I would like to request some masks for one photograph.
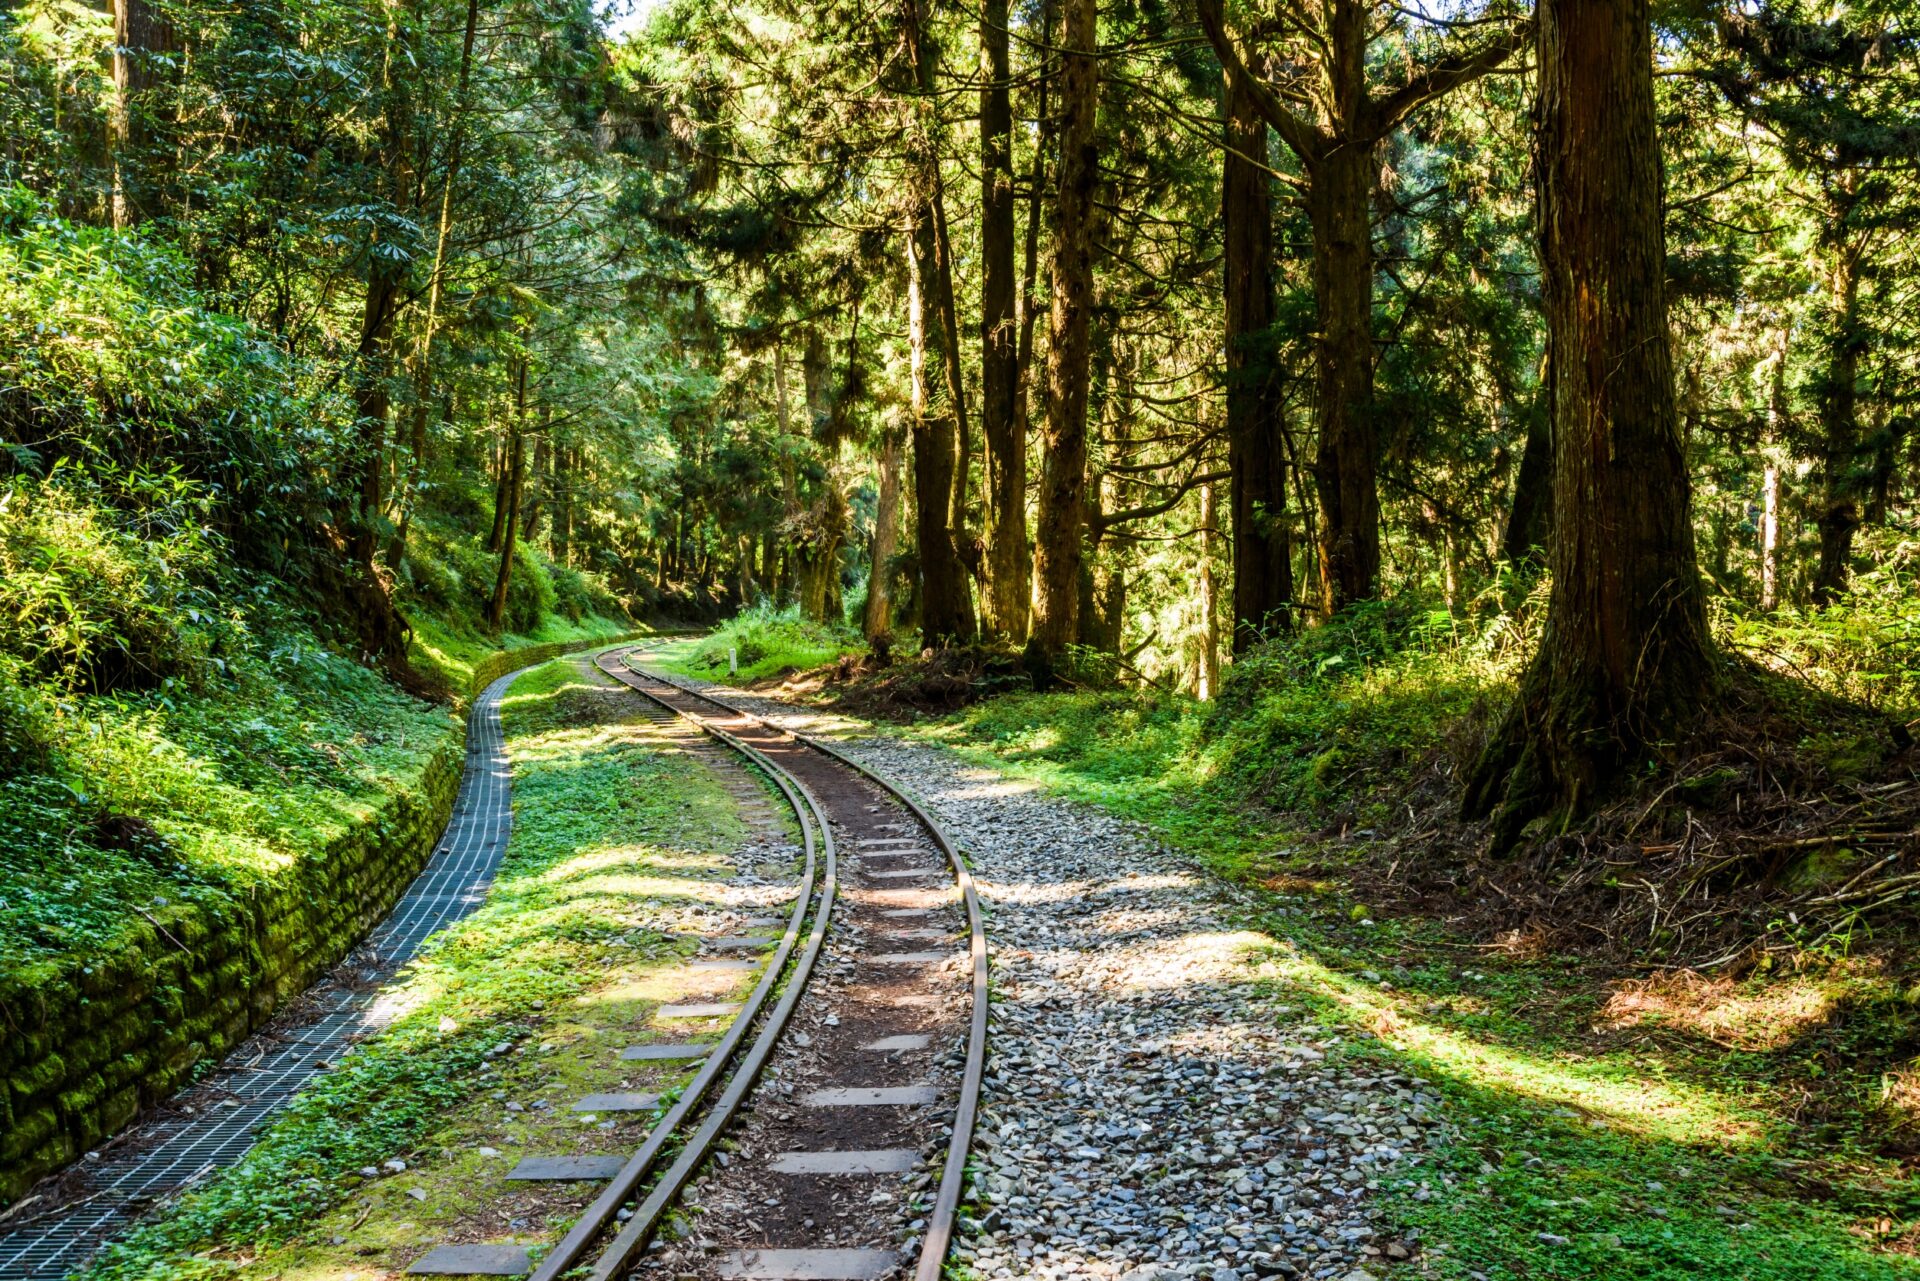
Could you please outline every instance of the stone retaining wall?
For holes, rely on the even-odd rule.
[[[425,864],[448,820],[463,770],[463,733],[455,732],[430,755],[414,785],[389,797],[371,817],[298,864],[285,884],[221,905],[172,904],[133,921],[116,951],[63,959],[0,976],[0,1206],[18,1199],[42,1176],[60,1168],[184,1085],[199,1064],[229,1052],[341,958],[381,920]],[[577,649],[617,642],[614,637],[588,642],[543,644],[493,654],[477,666],[469,697],[503,674]]]

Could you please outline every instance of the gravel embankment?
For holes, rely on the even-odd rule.
[[[988,1078],[975,1160],[985,1175],[974,1199],[988,1208],[979,1221],[965,1221],[956,1250],[982,1277],[1242,1280],[1268,1276],[1366,1281],[1420,1248],[1379,1221],[1369,1192],[1389,1173],[1406,1173],[1445,1132],[1425,1083],[1338,1056],[1339,1037],[1288,1004],[1285,983],[1260,975],[1258,955],[1272,941],[1230,923],[1239,893],[1104,812],[1048,797],[933,746],[857,737],[843,744],[856,759],[916,792],[971,857],[987,909],[994,986]],[[734,695],[753,710],[808,730],[814,718],[788,704]]]

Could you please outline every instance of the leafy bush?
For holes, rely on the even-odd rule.
[[[739,679],[752,680],[790,670],[818,666],[834,661],[843,654],[860,652],[863,647],[855,631],[845,626],[812,622],[801,618],[796,607],[777,610],[765,603],[738,615],[721,626],[684,659],[674,664],[680,671],[708,680],[728,677],[730,651],[737,653]]]
[[[1827,608],[1783,608],[1767,615],[1722,599],[1718,629],[1735,651],[1779,673],[1803,679],[1816,687],[1875,709],[1907,717],[1920,713],[1920,596],[1913,565],[1920,543],[1902,543],[1879,569],[1855,576],[1846,595]]]
[[[121,488],[139,488],[139,502],[110,506],[97,483],[62,460],[46,483],[17,477],[0,488],[0,651],[59,688],[98,691],[151,688],[172,677],[190,682],[242,633],[241,625],[222,606],[214,582],[220,542],[198,523],[207,503],[202,488],[173,474],[137,478]]]
[[[195,480],[205,486],[200,520],[250,528],[249,549],[268,555],[309,545],[293,533],[303,528],[353,413],[344,392],[244,321],[207,309],[193,288],[191,266],[154,240],[66,222],[21,188],[0,192],[0,389],[0,434],[14,471],[44,475],[58,458],[81,464],[91,475],[126,475],[137,485]]]

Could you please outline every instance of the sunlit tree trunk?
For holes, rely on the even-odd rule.
[[[152,162],[152,139],[148,125],[156,106],[153,93],[167,82],[166,61],[177,48],[176,33],[160,8],[149,0],[113,0],[114,45],[112,55],[113,97],[109,114],[109,141],[112,171],[111,216],[115,229],[128,229],[154,213],[152,191],[157,187],[146,167]]]
[[[1095,131],[1099,99],[1095,0],[1061,0],[1060,155],[1053,225],[1052,282],[1042,475],[1035,542],[1035,610],[1029,648],[1050,665],[1076,637],[1087,447],[1086,426],[1089,387],[1095,208],[1099,175]]]
[[[1654,745],[1685,740],[1718,686],[1719,669],[1708,634],[1689,511],[1690,485],[1675,405],[1667,311],[1660,150],[1654,110],[1648,0],[1543,0],[1538,9],[1539,98],[1536,150],[1543,292],[1554,372],[1555,505],[1550,606],[1542,644],[1522,681],[1518,699],[1472,772],[1464,802],[1469,817],[1495,812],[1493,847],[1508,849],[1532,817],[1556,809],[1572,814],[1593,806],[1643,763]]]
[[[1198,585],[1200,612],[1200,652],[1196,678],[1195,696],[1202,701],[1209,701],[1217,694],[1219,686],[1219,629],[1213,568],[1214,533],[1216,524],[1214,489],[1210,482],[1200,487],[1200,536]]]
[[[1767,419],[1767,436],[1763,442],[1762,507],[1760,526],[1760,605],[1763,610],[1773,611],[1780,604],[1779,559],[1778,555],[1781,470],[1776,452],[1785,435],[1787,412],[1787,361],[1790,329],[1782,325],[1771,371]]]

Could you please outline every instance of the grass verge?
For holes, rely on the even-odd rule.
[[[503,1186],[504,1176],[518,1155],[630,1151],[653,1114],[583,1117],[567,1108],[579,1092],[626,1089],[671,1092],[685,1072],[617,1060],[619,1047],[658,1035],[647,1023],[655,1007],[684,993],[668,976],[690,945],[670,929],[682,915],[717,903],[744,829],[736,803],[709,768],[689,755],[666,750],[626,694],[607,690],[578,661],[556,660],[518,679],[503,707],[514,766],[515,822],[509,849],[485,905],[435,938],[379,998],[393,1019],[294,1101],[243,1160],[109,1249],[90,1269],[89,1277],[156,1281],[218,1275],[335,1276],[358,1269],[400,1270],[433,1241],[547,1239],[579,1204]]]
[[[661,667],[698,679],[752,682],[837,661],[841,656],[863,652],[864,646],[849,629],[803,620],[793,608],[781,611],[763,608],[740,613],[698,642],[673,648],[660,659]]]

